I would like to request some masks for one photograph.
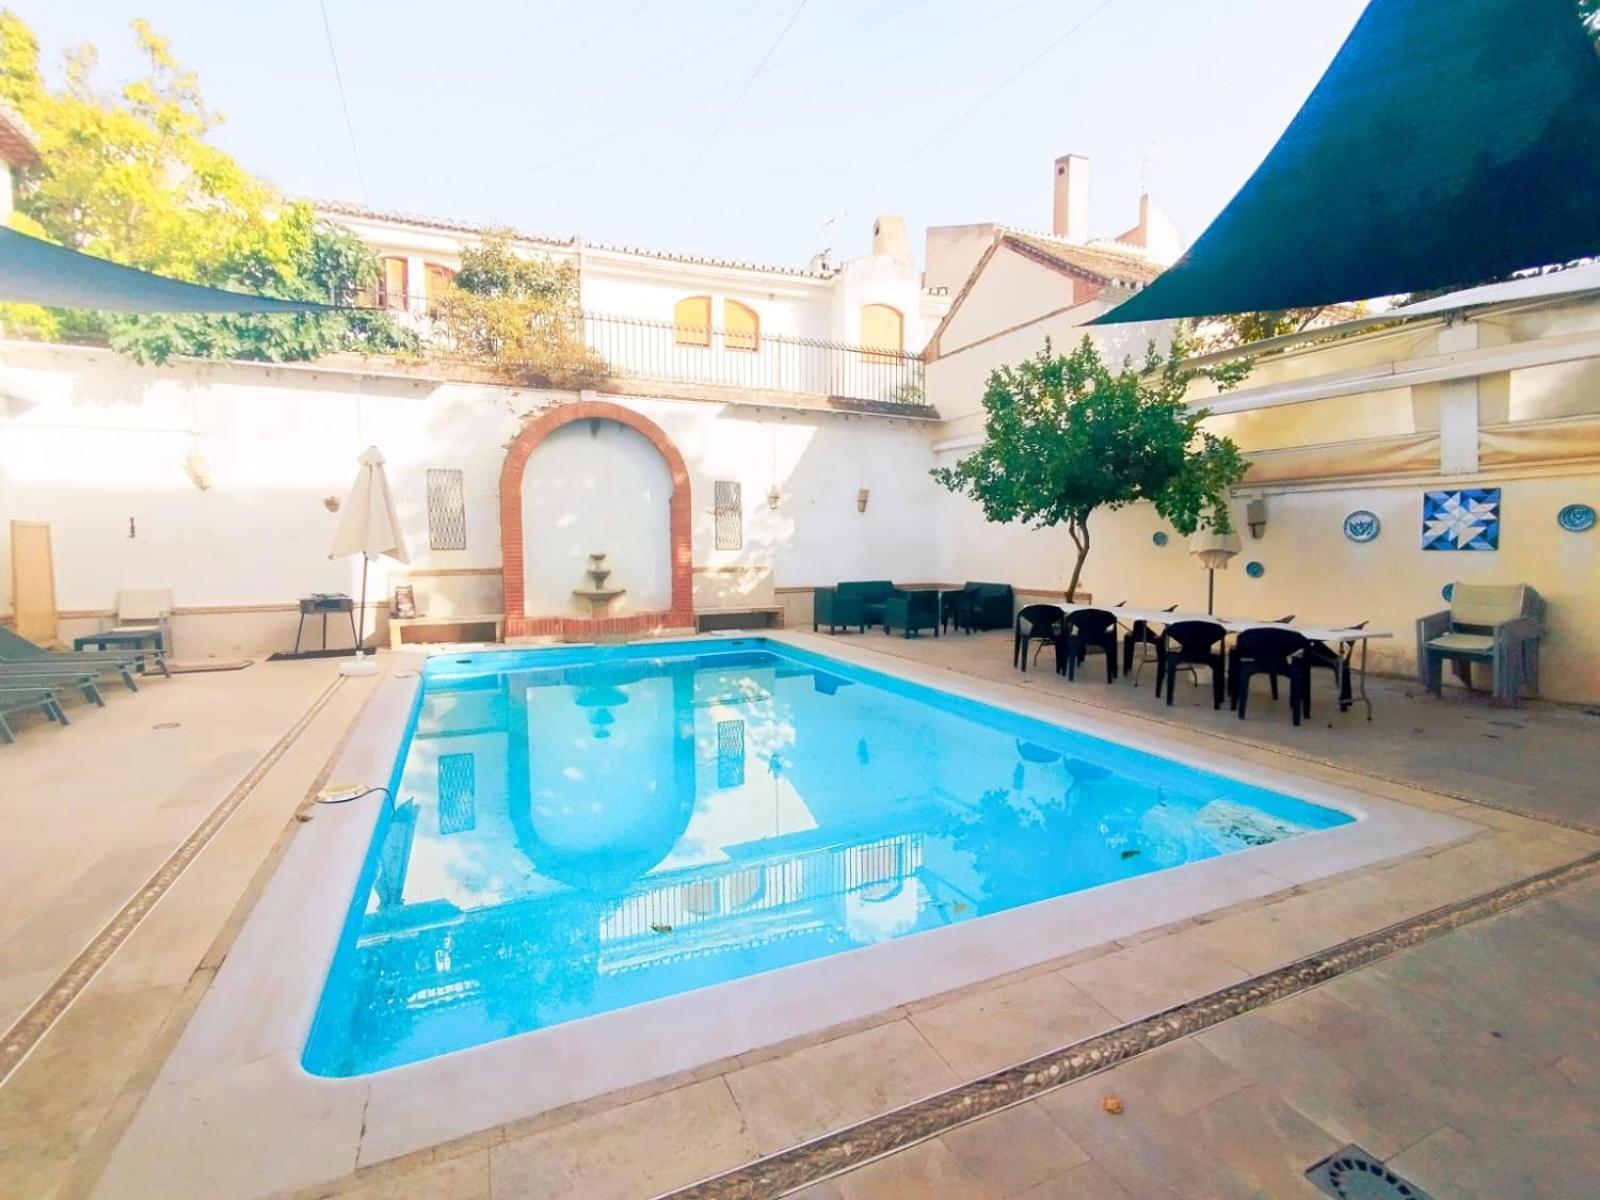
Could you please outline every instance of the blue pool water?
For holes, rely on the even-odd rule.
[[[555,649],[430,659],[393,788],[396,801],[379,825],[303,1058],[308,1071],[333,1077],[360,1074],[945,925],[1349,821],[1347,815],[785,645],[747,639],[628,647]]]

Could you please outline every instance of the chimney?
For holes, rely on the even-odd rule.
[[[1089,160],[1082,156],[1068,154],[1055,160],[1054,199],[1052,233],[1074,243],[1086,243],[1088,238]]]
[[[912,265],[912,254],[904,219],[899,216],[883,215],[874,220],[872,250],[873,255],[883,255],[908,266]]]

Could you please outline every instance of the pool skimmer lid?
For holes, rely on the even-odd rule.
[[[1432,1200],[1426,1192],[1402,1178],[1369,1153],[1352,1143],[1312,1166],[1306,1173],[1307,1178],[1325,1194],[1338,1200]]]

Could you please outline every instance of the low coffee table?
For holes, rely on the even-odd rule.
[[[153,626],[147,629],[123,629],[104,631],[75,637],[73,641],[74,650],[81,651],[89,647],[104,651],[110,649],[126,649],[141,650],[147,647],[157,651],[164,650],[161,628]],[[145,663],[142,656],[135,665],[136,672],[145,673]]]

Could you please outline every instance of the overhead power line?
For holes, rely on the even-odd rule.
[[[691,168],[698,167],[704,156],[734,113],[756,79],[762,72],[806,6],[807,0],[799,0],[787,21],[767,50],[753,72],[748,76],[697,154]]]
[[[318,0],[324,31],[353,160],[363,203],[368,202],[367,187],[352,120],[342,79],[339,62],[325,0]]]

